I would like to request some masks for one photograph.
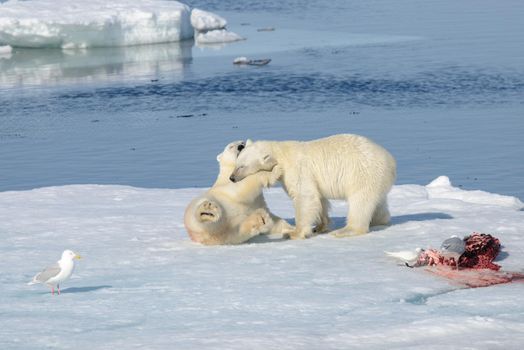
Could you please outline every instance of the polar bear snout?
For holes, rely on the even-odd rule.
[[[247,175],[245,172],[245,168],[246,167],[242,166],[239,168],[235,168],[229,178],[231,182],[235,183],[240,181],[244,179]]]

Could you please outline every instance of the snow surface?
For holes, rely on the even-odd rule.
[[[301,241],[287,241],[274,237],[259,236],[246,245],[207,247],[190,242],[183,226],[183,214],[186,203],[206,189],[146,189],[123,186],[75,185],[0,193],[0,272],[0,322],[0,344],[3,349],[112,349],[116,348],[172,349],[348,349],[352,348],[383,349],[430,348],[519,349],[524,342],[524,306],[520,301],[524,284],[518,283],[474,289],[461,289],[420,269],[410,269],[398,265],[382,252],[436,246],[451,234],[464,235],[476,231],[494,234],[504,244],[499,261],[505,271],[521,271],[524,264],[524,215],[522,203],[516,199],[484,192],[480,201],[479,193],[452,187],[447,178],[442,177],[428,186],[396,185],[388,196],[393,217],[391,226],[358,237],[339,239],[324,235]],[[25,285],[35,272],[34,267],[53,259],[65,248],[77,250],[83,257],[60,297],[50,295],[45,288]],[[266,192],[269,207],[284,218],[293,218],[292,204],[281,188],[273,188]],[[342,226],[347,208],[344,202],[332,201],[332,215],[336,227]]]
[[[33,47],[38,48],[45,47],[78,48],[112,46],[121,46],[179,41],[193,37],[193,29],[190,22],[190,8],[186,5],[176,1],[152,0],[142,0],[138,2],[130,2],[126,0],[114,0],[110,1],[100,0],[44,0],[22,1],[12,0],[0,4],[0,43],[7,43],[14,47]]]

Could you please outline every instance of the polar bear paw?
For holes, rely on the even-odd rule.
[[[331,232],[331,235],[335,237],[336,238],[343,238],[356,236],[361,235],[367,233],[367,231],[365,230],[355,230],[346,228],[342,228]]]
[[[315,233],[311,231],[297,230],[293,230],[293,231],[287,234],[286,236],[289,236],[289,238],[294,240],[305,239],[313,237],[315,234]]]
[[[252,233],[262,233],[269,232],[274,224],[273,220],[267,211],[263,209],[256,209],[251,216],[251,227]]]

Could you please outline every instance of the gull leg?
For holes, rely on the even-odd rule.
[[[56,294],[55,293],[54,287],[51,287],[52,291],[52,295]]]
[[[59,285],[57,285],[58,293],[59,296],[60,294],[60,289]]]

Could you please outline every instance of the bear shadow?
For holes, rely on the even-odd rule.
[[[405,215],[393,216],[390,221],[390,225],[384,225],[374,226],[369,229],[372,231],[378,231],[386,228],[390,226],[402,224],[409,222],[416,221],[427,221],[443,219],[444,220],[453,219],[453,216],[445,213],[439,212],[426,212],[424,213],[409,214]],[[346,223],[346,217],[331,217],[331,230],[335,230],[344,227]]]
[[[396,225],[405,223],[413,221],[428,221],[442,219],[444,220],[453,219],[453,216],[445,213],[439,212],[427,212],[423,213],[419,213],[395,216],[391,218],[391,225]]]
[[[414,221],[420,221],[443,220],[453,219],[453,216],[440,212],[426,212],[424,213],[420,213],[394,216],[391,218],[390,225],[383,225],[370,227],[370,231],[379,231],[388,228],[388,227]],[[253,237],[245,243],[253,244],[272,243],[285,241],[289,239],[278,235],[279,234],[271,235],[264,234]],[[343,228],[346,224],[346,217],[330,217],[331,222],[329,232],[341,228]],[[501,252],[497,259],[501,260],[507,257],[507,253]],[[295,219],[286,218],[285,220],[292,225],[295,225]]]

